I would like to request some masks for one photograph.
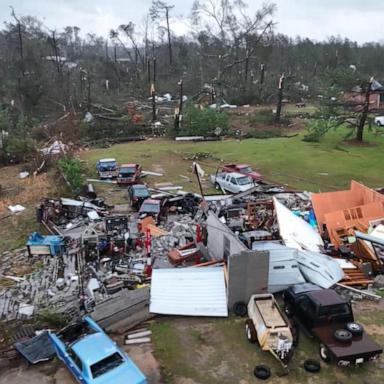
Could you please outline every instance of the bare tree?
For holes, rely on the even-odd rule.
[[[129,24],[123,24],[119,26],[119,30],[123,31],[130,41],[134,49],[135,55],[135,62],[137,68],[138,62],[139,60],[144,68],[145,64],[145,63],[135,38],[135,24],[131,22],[127,23]]]
[[[22,25],[20,20],[16,15],[13,7],[9,7],[11,8],[11,15],[15,20],[17,24],[18,35],[19,41],[19,46],[20,64],[20,68],[21,76],[24,77],[25,73],[24,55],[23,42],[22,29]]]
[[[370,102],[370,98],[372,89],[372,85],[374,81],[374,77],[371,77],[366,86],[365,95],[365,100],[362,111],[361,115],[358,120],[357,123],[356,140],[362,142],[363,140],[363,136],[364,128],[367,118],[369,112]]]
[[[221,66],[220,70],[220,85],[224,82],[229,83],[230,72],[237,67],[242,66],[243,69],[236,72],[232,87],[238,88],[239,82],[243,84],[241,89],[246,90],[249,79],[249,75],[251,60],[255,58],[256,51],[259,44],[265,37],[273,31],[274,24],[272,19],[275,9],[275,4],[265,4],[257,11],[253,15],[247,12],[247,5],[241,0],[195,0],[192,9],[192,23],[196,29],[200,29],[204,28],[204,32],[208,37],[211,46],[216,47],[217,52],[215,56],[220,58],[217,65]]]
[[[172,42],[171,37],[170,23],[169,21],[170,15],[169,17],[170,10],[174,8],[174,5],[167,4],[166,2],[159,0],[153,0],[152,5],[150,9],[150,14],[153,21],[157,19],[160,19],[162,15],[165,17],[166,24],[166,28],[168,40],[168,44],[169,62],[171,66],[173,63]]]

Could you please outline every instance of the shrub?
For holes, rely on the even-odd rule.
[[[227,116],[224,112],[220,112],[215,109],[210,108],[206,108],[202,110],[196,108],[192,105],[188,105],[185,109],[180,129],[174,129],[170,131],[171,136],[184,135],[189,135],[214,136],[216,128],[221,128],[221,135],[227,134],[229,125]]]
[[[319,142],[321,137],[331,128],[329,120],[321,119],[318,120],[312,121],[308,124],[308,133],[304,136],[303,141],[310,142]]]
[[[37,318],[38,322],[42,325],[50,327],[58,328],[62,328],[63,327],[67,324],[68,320],[64,316],[63,318],[63,314],[59,313],[54,310],[46,308],[47,309],[43,309],[38,313]]]
[[[58,161],[58,168],[62,171],[64,176],[68,182],[71,186],[73,190],[78,190],[84,185],[84,180],[82,174],[83,171],[81,163],[79,160],[69,156],[65,156]]]
[[[250,114],[248,119],[250,124],[253,125],[257,125],[266,124],[266,125],[275,123],[274,122],[275,116],[272,110],[266,109],[261,109]]]

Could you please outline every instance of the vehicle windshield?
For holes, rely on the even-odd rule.
[[[335,304],[337,305],[321,306],[319,310],[319,315],[322,316],[336,316],[334,315],[340,316],[349,315],[351,314],[351,310],[348,304]]]
[[[237,177],[237,181],[238,185],[245,185],[250,184],[252,183],[252,179],[250,177],[246,176],[238,178]]]
[[[240,172],[245,173],[249,173],[253,172],[252,168],[249,166],[247,166],[242,168],[241,167]]]
[[[140,212],[155,213],[159,213],[160,209],[160,208],[158,204],[150,203],[143,203],[140,209]]]
[[[93,378],[96,378],[106,373],[123,364],[124,360],[120,354],[116,352],[116,353],[113,354],[109,356],[90,366],[91,373]]]
[[[116,162],[110,161],[112,162],[101,162],[99,163],[99,167],[109,169],[115,168],[116,166]]]
[[[120,169],[120,173],[125,174],[134,174],[136,170],[135,167],[121,167]]]
[[[146,187],[135,187],[134,190],[134,195],[138,197],[145,197],[149,196],[149,195],[148,191]]]

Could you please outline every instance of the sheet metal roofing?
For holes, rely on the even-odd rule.
[[[202,268],[154,269],[152,274],[150,307],[150,312],[161,314],[193,316],[205,316],[224,317],[228,316],[227,298],[224,271],[222,267],[204,267]]]

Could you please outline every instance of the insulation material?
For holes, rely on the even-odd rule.
[[[306,250],[315,252],[319,252],[323,244],[322,239],[318,232],[315,231],[311,225],[293,213],[275,198],[273,198],[277,220],[279,225],[280,235],[287,247],[293,248],[301,250]]]
[[[203,316],[228,317],[227,299],[224,272],[223,267],[206,267],[204,268],[198,268],[154,269],[152,275],[150,301],[150,312],[160,314],[192,316]]]

